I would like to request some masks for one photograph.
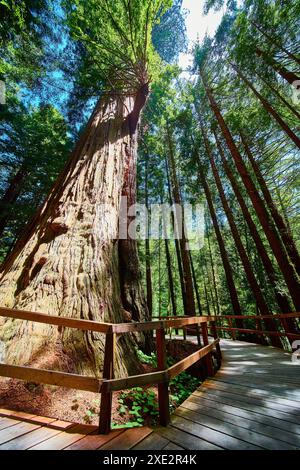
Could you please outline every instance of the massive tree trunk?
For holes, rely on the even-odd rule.
[[[293,84],[294,82],[299,80],[300,78],[297,74],[288,70],[288,69],[271,57],[265,52],[258,48],[256,48],[256,54],[260,57],[262,57],[266,64],[270,65],[280,76],[290,84]]]
[[[253,205],[253,207],[262,226],[271,248],[283,275],[288,288],[296,310],[300,310],[300,295],[299,297],[300,283],[297,274],[293,266],[290,262],[286,252],[282,244],[279,236],[272,224],[269,215],[256,187],[251,178],[236,144],[217,104],[211,91],[207,85],[202,71],[200,71],[211,108],[216,118],[230,152],[234,160],[237,169]]]
[[[240,190],[239,186],[226,158],[220,141],[216,133],[214,133],[222,163],[226,174],[231,184],[238,202],[242,211],[243,215],[255,244],[271,286],[275,295],[275,297],[281,313],[287,313],[291,312],[291,308],[289,300],[285,294],[278,288],[278,277],[274,269],[271,261],[253,220]],[[286,330],[289,334],[295,332],[295,327],[293,319],[286,319],[283,323]]]
[[[300,255],[298,251],[295,243],[283,218],[279,212],[274,202],[271,194],[268,188],[265,180],[260,170],[259,166],[254,157],[252,153],[251,149],[243,132],[240,132],[241,139],[247,156],[255,174],[257,180],[260,186],[262,193],[275,223],[280,234],[282,240],[285,245],[287,252],[297,271],[298,275],[300,275]]]
[[[195,316],[196,312],[192,277],[189,254],[187,247],[188,242],[186,235],[184,220],[184,213],[183,216],[182,227],[177,226],[179,221],[175,220],[175,230],[181,235],[179,242],[182,263],[182,267],[185,291],[185,304],[186,310],[185,314],[191,316]],[[170,176],[173,198],[173,202],[177,205],[181,207],[183,213],[183,208],[177,175],[176,168],[173,144],[172,139],[171,130],[168,124],[167,128],[168,152],[168,159],[170,172]]]
[[[2,237],[5,229],[11,216],[11,212],[12,206],[16,201],[20,194],[22,190],[23,185],[27,175],[27,171],[25,166],[21,166],[18,170],[16,174],[12,177],[7,188],[0,201],[0,238]]]
[[[281,128],[288,136],[294,143],[300,149],[300,139],[293,131],[289,126],[284,120],[271,105],[257,90],[241,71],[234,65],[232,65],[237,74],[247,85],[251,89],[255,96],[259,99],[263,106],[266,111],[271,115]]]
[[[128,321],[128,316],[141,321],[145,316],[146,308],[140,287],[135,243],[131,240],[118,241],[119,212],[121,195],[128,195],[130,203],[135,200],[135,165],[137,145],[136,138],[139,116],[149,91],[143,86],[136,96],[123,96],[116,94],[105,95],[96,106],[85,131],[72,154],[68,164],[55,185],[45,203],[29,225],[26,233],[3,265],[0,280],[0,305],[62,316],[108,322],[119,322]],[[29,364],[40,367],[60,369],[82,373],[100,375],[103,363],[104,335],[8,319],[2,323],[1,338],[2,361],[18,364]],[[115,370],[117,375],[137,370],[134,350],[135,340],[127,335],[118,340]]]

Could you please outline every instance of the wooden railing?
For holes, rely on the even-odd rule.
[[[286,337],[292,340],[300,339],[300,329],[298,333],[291,333],[285,330],[289,329],[286,324],[286,320],[291,319],[300,319],[300,312],[293,312],[293,313],[266,315],[220,315],[210,318],[214,318],[216,322],[215,328],[219,331],[230,332],[232,339],[236,339],[236,333],[252,334],[260,336],[269,336]],[[280,325],[284,331],[275,331],[263,330],[261,322],[269,319],[278,320],[280,321]],[[233,322],[237,319],[238,320],[255,320],[256,324],[256,328],[240,328],[236,326],[233,326]],[[227,324],[227,326],[224,325],[224,319]]]
[[[103,378],[99,379],[80,375],[28,367],[0,364],[0,376],[13,378],[40,383],[96,392],[101,394],[99,432],[105,434],[111,430],[112,397],[113,391],[118,391],[142,385],[158,385],[158,399],[160,424],[165,426],[170,422],[169,407],[169,381],[201,359],[205,361],[207,373],[211,377],[214,373],[212,354],[215,349],[218,367],[221,363],[221,353],[215,317],[167,317],[169,319],[146,322],[113,324],[55,316],[32,312],[4,308],[0,308],[0,316],[4,317],[55,325],[62,327],[96,332],[106,334],[103,373]],[[158,370],[154,372],[121,378],[114,378],[114,366],[116,350],[116,335],[155,330],[157,350],[157,356]],[[200,326],[203,340],[203,347],[170,367],[167,367],[165,330],[170,328],[179,329],[184,329],[193,325]],[[208,329],[208,323],[214,340],[209,344]]]

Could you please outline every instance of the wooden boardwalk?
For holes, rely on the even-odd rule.
[[[164,450],[186,449],[197,450],[229,449],[234,450],[246,449],[291,450],[300,449],[300,364],[292,364],[291,355],[278,349],[237,341],[222,340],[223,362],[221,368],[214,378],[206,380],[176,411],[172,417],[172,423],[166,428],[161,427],[152,429],[148,427],[114,431],[107,435],[98,435],[96,426],[82,425],[0,409],[0,449],[36,450],[41,449],[90,450],[125,450],[129,449]]]

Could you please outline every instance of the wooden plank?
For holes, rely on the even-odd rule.
[[[62,432],[62,431],[48,427],[41,427],[21,436],[17,437],[10,441],[0,445],[0,450],[26,450],[33,446],[38,444]]]
[[[0,376],[20,379],[22,380],[59,386],[67,387],[75,389],[84,390],[95,392],[99,392],[101,381],[93,377],[87,377],[73,374],[41,369],[37,369],[25,366],[17,366],[2,364],[0,362]]]
[[[246,387],[251,390],[256,389],[260,392],[266,393],[275,394],[279,397],[296,402],[296,403],[300,403],[300,398],[298,386],[294,391],[291,387],[281,383],[273,383],[267,382],[263,379],[256,379],[255,381],[250,378],[245,377],[244,375],[240,377],[230,376],[226,374],[222,373],[221,376],[219,373],[216,378],[218,381],[223,383]]]
[[[74,423],[69,422],[61,420],[56,420],[51,423],[51,428],[52,428],[60,430],[66,430],[74,426]]]
[[[289,415],[283,414],[276,410],[272,409],[266,407],[261,404],[260,406],[254,405],[246,401],[244,402],[231,397],[226,397],[219,393],[211,391],[208,393],[204,391],[200,393],[201,392],[196,391],[192,395],[200,398],[204,396],[209,399],[218,402],[235,406],[246,410],[253,411],[259,414],[274,418],[280,422],[285,421],[288,427],[289,424],[298,424],[298,420]],[[297,430],[300,432],[300,429]]]
[[[201,410],[197,412],[180,407],[175,411],[175,415],[190,421],[201,425],[241,440],[246,442],[268,450],[295,450],[297,447],[273,438],[271,438],[244,428],[238,425],[223,421],[212,416],[201,414]]]
[[[47,314],[28,311],[5,308],[0,307],[0,316],[5,317],[35,322],[54,325],[82,330],[99,332],[100,333],[108,333],[112,331],[112,323],[102,323],[94,321],[77,319],[59,316],[47,315]]]
[[[168,391],[169,384],[168,380],[158,384],[158,392],[159,414],[159,421],[162,426],[166,426],[170,422],[169,399],[169,389]],[[162,329],[156,331],[157,358],[157,364],[159,370],[164,371],[167,369],[167,358],[165,336],[165,331]]]
[[[217,344],[219,343],[219,338],[212,343],[206,346],[205,346],[189,356],[172,366],[168,369],[168,374],[170,378],[172,378],[176,376],[182,372],[212,351],[216,345]]]
[[[31,413],[27,413],[22,411],[13,410],[3,409],[5,408],[0,408],[0,416],[11,417],[13,417],[19,419],[30,419],[35,416],[35,415]]]
[[[0,444],[2,444],[18,437],[29,432],[39,428],[41,426],[37,425],[31,423],[21,422],[16,425],[8,428],[2,429],[0,432]]]
[[[242,402],[248,403],[261,407],[269,408],[276,411],[281,413],[282,419],[286,419],[288,422],[290,417],[292,414],[297,424],[297,417],[300,423],[300,411],[293,409],[289,406],[279,404],[272,401],[268,399],[261,400],[256,398],[251,397],[245,394],[240,394],[236,393],[230,389],[224,389],[215,385],[208,384],[204,383],[201,387],[201,390],[205,391],[208,393],[213,392],[237,401]]]
[[[168,440],[158,434],[154,432],[151,433],[151,434],[144,439],[138,444],[131,449],[134,450],[160,450],[164,448],[169,442]]]
[[[111,429],[112,400],[112,392],[108,390],[105,382],[101,389],[100,421],[99,422],[99,434],[108,434]],[[114,379],[114,367],[116,344],[116,334],[110,334],[106,336],[104,357],[103,376],[106,379]]]
[[[73,443],[77,441],[86,435],[96,431],[97,427],[95,426],[79,424],[76,424],[66,431],[60,433],[36,445],[32,446],[29,450],[61,450],[69,446]]]
[[[184,418],[178,416],[174,416],[172,423],[172,427],[174,427],[192,435],[198,437],[222,448],[228,450],[258,450],[262,448],[250,443],[228,435],[223,433],[190,421]]]
[[[0,430],[4,429],[8,427],[13,426],[19,423],[20,421],[14,419],[8,418],[1,418],[0,421]]]
[[[261,390],[256,386],[254,390],[244,385],[236,384],[227,384],[221,381],[212,379],[212,380],[205,380],[205,386],[214,388],[220,390],[229,391],[238,395],[246,396],[253,398],[257,397],[271,401],[287,407],[291,407],[292,409],[300,411],[300,401],[297,401],[279,396],[269,391]],[[300,394],[299,397],[300,400]]]
[[[189,400],[201,406],[205,406],[217,408],[219,410],[225,411],[239,417],[243,417],[250,420],[266,425],[272,426],[278,429],[296,434],[300,434],[300,430],[299,426],[292,423],[289,423],[267,414],[260,413],[256,408],[249,405],[245,407],[245,405],[238,403],[238,404],[225,398],[213,397],[207,394],[204,394],[200,397],[192,394],[189,399]]]
[[[168,426],[167,428],[163,427],[155,430],[155,432],[162,436],[166,439],[177,445],[187,450],[222,450],[222,448],[207,441],[199,438],[195,436],[176,428],[172,426]]]
[[[146,437],[154,431],[148,427],[138,427],[136,428],[128,429],[122,433],[122,434],[111,440],[106,444],[101,447],[101,450],[128,450],[135,446]]]
[[[30,422],[34,424],[40,424],[40,425],[52,423],[56,421],[56,418],[46,417],[33,414],[29,414],[29,413],[11,410],[7,410],[1,409],[0,412],[0,416],[5,416],[19,420]]]
[[[170,442],[162,449],[167,450],[184,450],[184,448],[179,446],[179,445],[172,443],[174,442]]]
[[[116,437],[124,432],[124,430],[115,430],[105,435],[101,435],[96,432],[86,436],[82,438],[76,442],[65,448],[64,450],[96,450],[100,448],[105,444]]]
[[[234,410],[229,407],[227,412],[223,407],[209,406],[202,403],[197,404],[189,399],[188,399],[179,407],[180,411],[182,408],[207,416],[216,418],[226,423],[230,423],[272,438],[277,440],[282,441],[297,447],[300,447],[300,436],[269,425],[260,423],[252,413],[246,413],[242,416],[238,415],[233,414]]]

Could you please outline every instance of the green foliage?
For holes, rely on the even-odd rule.
[[[82,43],[85,49],[84,59],[80,69],[80,85],[87,87],[90,82],[94,90],[131,90],[136,90],[142,85],[153,80],[160,67],[160,60],[152,44],[152,32],[154,25],[158,23],[163,15],[172,4],[172,0],[104,0],[100,2],[96,0],[90,0],[87,5],[86,0],[76,0],[72,2],[66,1],[62,2],[68,14],[68,22],[73,39]]]
[[[140,387],[136,387],[127,392],[123,392],[120,396],[119,403],[119,410],[120,415],[128,414],[130,417],[130,425],[131,427],[144,425],[145,419],[150,418],[150,420],[154,422],[159,413],[158,410],[158,404],[156,399],[156,395],[153,391],[149,390],[145,390]]]
[[[196,378],[186,372],[183,372],[174,378],[170,382],[170,389],[171,393],[170,397],[173,402],[175,407],[179,405],[184,401],[199,387],[200,383],[199,379]]]
[[[6,216],[6,230],[0,244],[0,258],[5,255],[12,242],[23,229],[27,221],[44,199],[65,163],[71,148],[72,143],[68,135],[68,127],[62,115],[54,108],[48,105],[33,107],[28,110],[12,95],[0,112],[0,174],[2,175],[0,185],[0,196],[1,216]],[[14,177],[21,170],[25,175],[16,189],[16,196],[12,203],[2,203],[1,198],[9,187]]]
[[[183,372],[177,376],[170,381],[170,390],[172,395],[171,398],[175,405],[182,403],[199,385],[199,380],[186,372]],[[140,361],[153,367],[157,367],[157,357],[156,353],[151,353],[151,355],[147,355],[138,349],[137,353]],[[168,367],[172,366],[175,362],[174,358],[170,357],[167,357],[167,365]]]
[[[137,351],[137,356],[140,361],[145,364],[151,365],[153,368],[157,367],[157,358],[156,354],[152,352],[151,355],[148,355],[143,352],[144,351],[138,350]]]

